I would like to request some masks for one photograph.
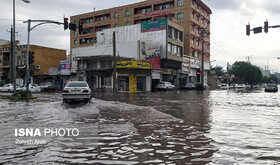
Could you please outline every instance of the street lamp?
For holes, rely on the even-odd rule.
[[[15,52],[15,0],[13,0],[13,21],[12,36],[12,49],[13,61],[12,65],[13,69],[13,85],[14,90],[13,94],[15,95],[16,91],[16,70],[15,59],[16,61]],[[30,1],[28,0],[21,0],[26,3],[30,3]]]

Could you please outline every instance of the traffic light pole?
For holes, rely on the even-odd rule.
[[[26,78],[25,82],[26,88],[26,92],[29,93],[29,72],[30,74],[29,67],[29,59],[30,43],[30,33],[31,29],[30,31],[31,20],[29,18],[28,23],[28,32],[27,45],[26,60],[26,66],[27,64],[26,69]]]
[[[27,65],[26,68],[26,79],[25,83],[26,87],[26,92],[29,93],[29,76],[30,72],[29,63],[29,59],[30,43],[30,31],[37,27],[38,26],[49,23],[59,24],[58,25],[64,24],[65,23],[55,21],[47,20],[34,20],[28,19],[28,21],[24,21],[23,23],[28,23],[28,33],[27,44],[27,48],[26,65]],[[31,28],[31,22],[38,22],[40,23],[36,25]]]

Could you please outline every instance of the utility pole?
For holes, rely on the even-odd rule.
[[[248,63],[250,63],[252,60],[252,55],[250,56],[245,56],[245,58],[246,58]]]
[[[204,90],[204,31],[205,33],[204,28],[201,28],[201,38],[202,42],[201,40],[202,44],[201,42],[202,46],[202,51],[201,56],[202,54],[201,61],[201,82],[202,90]]]
[[[13,81],[13,32],[12,34],[13,30],[13,28],[11,25],[11,31],[6,31],[11,33],[11,38],[10,53],[10,83],[14,82]]]
[[[116,76],[116,44],[115,31],[113,31],[113,93],[117,93]]]
[[[227,83],[229,86],[229,62],[227,62]]]

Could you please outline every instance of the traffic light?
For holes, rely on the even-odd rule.
[[[64,18],[64,30],[68,29],[68,18]]]
[[[248,35],[249,37],[250,33],[250,24],[249,24],[247,25],[246,26],[246,35]]]
[[[81,34],[83,30],[83,22],[79,22],[79,34]]]
[[[32,65],[34,62],[34,57],[35,59],[34,55],[34,52],[30,51],[29,52],[29,65]]]
[[[264,23],[264,30],[267,34],[268,32],[268,23],[267,19]]]

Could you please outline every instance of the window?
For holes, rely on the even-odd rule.
[[[178,13],[177,15],[177,19],[183,19],[183,13]]]
[[[0,60],[0,63],[2,63],[2,60]]]
[[[130,16],[130,10],[127,10],[125,13],[126,16]]]
[[[192,45],[194,45],[194,39],[192,39]]]
[[[126,21],[125,26],[127,26],[131,25],[130,22],[127,22]]]
[[[172,45],[172,50],[173,48],[172,52],[175,54],[179,53],[177,51],[177,45]]]
[[[78,25],[77,24],[77,20],[74,20],[74,24]]]
[[[120,26],[117,24],[114,25],[115,29],[116,28]]]
[[[178,0],[178,4],[176,5],[180,6],[183,6],[183,0]]]
[[[112,61],[101,61],[101,66],[99,67],[104,68],[111,69],[112,67]]]
[[[199,46],[199,41],[198,42],[197,40],[196,45]]]
[[[94,22],[93,21],[93,18],[90,18],[90,23]]]
[[[118,18],[119,16],[118,12],[114,13],[114,18]]]
[[[78,41],[76,40],[74,40],[74,45],[77,45],[78,43]]]
[[[91,61],[87,63],[87,68],[90,69],[97,69],[97,61]]]
[[[77,31],[78,30],[74,31],[74,35],[77,35]]]
[[[183,32],[179,31],[179,39],[182,43],[183,41]]]
[[[197,20],[199,23],[199,15],[197,15]]]
[[[172,44],[168,43],[168,52],[171,52],[171,45]]]
[[[192,17],[194,20],[195,15],[194,17],[194,13],[192,13]]]
[[[112,86],[111,81],[111,77],[105,77],[104,80],[104,86],[107,87],[111,87]]]
[[[181,57],[183,57],[183,48],[180,46],[178,46],[178,55]]]

